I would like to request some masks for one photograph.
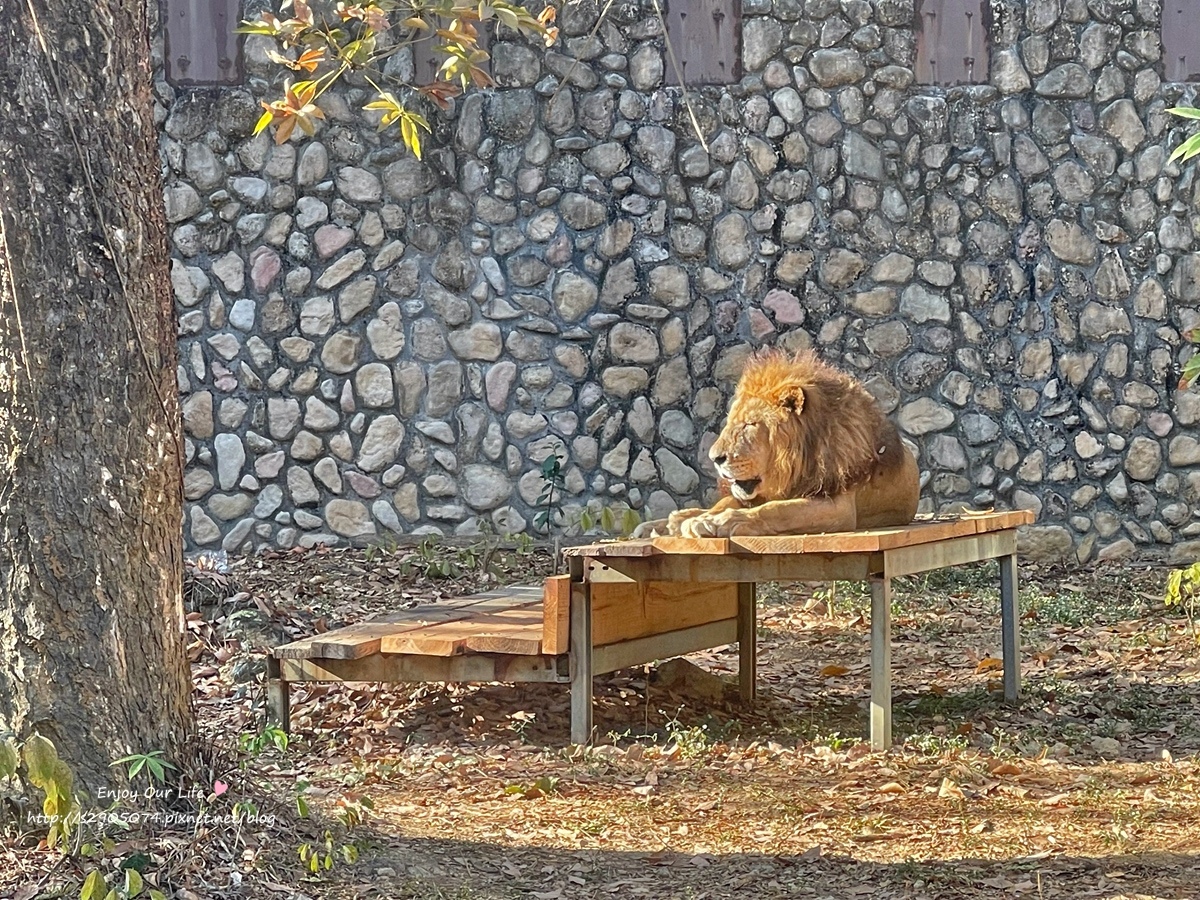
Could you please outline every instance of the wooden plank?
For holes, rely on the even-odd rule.
[[[882,571],[882,554],[872,553],[838,554],[813,554],[790,555],[777,554],[758,556],[690,555],[665,554],[646,558],[608,558],[604,561],[609,567],[630,578],[641,581],[690,582],[744,582],[862,580]]]
[[[170,83],[180,85],[209,84],[239,85],[244,79],[242,37],[234,33],[241,17],[239,0],[165,0],[161,7],[161,22],[164,39],[164,56],[165,74]]]
[[[461,654],[471,650],[524,655],[538,655],[541,651],[542,629],[542,613],[540,603],[452,622],[434,624],[424,628],[382,637],[380,652],[384,654],[411,654],[437,656],[449,656]]]
[[[569,679],[559,671],[562,657],[532,656],[509,656],[493,654],[473,654],[449,657],[429,657],[413,655],[376,655],[350,660],[328,659],[281,659],[280,664],[282,678],[288,682],[328,681],[333,682],[349,681],[410,683],[437,682],[546,682],[563,683]]]
[[[737,586],[733,584],[640,582],[626,581],[591,583],[592,607],[592,639],[595,646],[605,645],[665,632],[670,632],[736,616],[738,607]]]
[[[738,623],[736,617],[664,634],[660,634],[595,648],[593,652],[592,667],[593,674],[600,674],[735,642],[738,634]]]
[[[949,539],[961,536],[1005,530],[1033,522],[1033,515],[1029,511],[1017,510],[920,519],[904,526],[846,532],[767,536],[735,536],[731,538],[693,538],[665,537],[587,545],[563,550],[567,555],[595,558],[641,558],[664,554],[705,555],[710,554],[723,555],[745,553],[764,555],[812,553],[854,553],[871,552]]]
[[[476,614],[541,602],[543,589],[539,586],[512,586],[503,590],[493,591],[396,612],[310,638],[308,656],[344,659],[359,658],[380,652],[382,638],[426,627],[435,623],[462,620]]]
[[[565,547],[560,550],[565,558],[579,557],[602,558],[610,556],[633,557],[650,556],[658,552],[655,548],[653,539],[637,539],[597,543],[593,544]]]
[[[569,645],[569,620],[571,581],[571,575],[547,576],[543,588],[542,651],[550,656],[567,652]]]
[[[863,531],[781,536],[735,536],[729,540],[733,547],[756,554],[835,553],[877,552],[882,550],[955,538],[979,533],[980,521],[973,519],[959,519],[950,521],[931,522],[886,529],[875,529]]]
[[[674,537],[658,537],[651,539],[655,550],[662,553],[685,554],[725,554],[742,552],[730,538],[696,538]]]
[[[686,86],[735,83],[741,76],[739,41],[741,29],[741,4],[729,4],[724,0],[676,0],[670,3],[659,0],[674,61],[669,56],[665,66],[667,85],[679,85],[677,66]]]
[[[885,551],[887,571],[897,577],[1006,556],[1016,552],[1016,530],[966,536],[931,544],[914,545]]]

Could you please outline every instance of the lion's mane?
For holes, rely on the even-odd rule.
[[[872,395],[855,378],[821,361],[812,351],[801,351],[793,355],[769,349],[750,358],[734,393],[730,416],[741,407],[739,397],[754,398],[788,413],[773,430],[772,463],[787,488],[784,497],[763,499],[781,499],[836,496],[863,484],[898,453],[904,451],[894,426],[888,421]],[[789,414],[799,406],[798,414]]]

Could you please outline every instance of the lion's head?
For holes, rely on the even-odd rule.
[[[833,496],[858,486],[869,477],[882,454],[884,437],[891,428],[871,394],[854,378],[820,361],[813,352],[803,351],[793,356],[768,350],[750,359],[736,388],[725,425],[709,453],[719,475],[735,498],[745,504],[804,497]]]

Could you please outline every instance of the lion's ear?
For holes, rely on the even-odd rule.
[[[785,384],[780,396],[780,404],[786,409],[794,414],[798,414],[802,411],[805,401],[805,394],[803,388],[798,384]]]

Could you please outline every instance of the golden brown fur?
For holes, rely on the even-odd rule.
[[[646,523],[641,533],[667,532],[688,537],[809,533],[906,524],[916,512],[919,493],[918,466],[873,398],[857,380],[804,351],[793,356],[769,350],[750,359],[734,394],[725,426],[709,454],[730,493],[709,510],[680,510],[664,522]]]

